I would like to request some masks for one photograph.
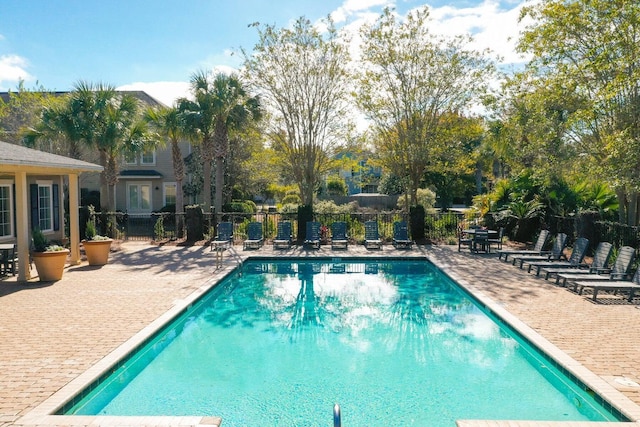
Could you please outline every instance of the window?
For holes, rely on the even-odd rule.
[[[31,227],[38,228],[42,231],[52,231],[60,229],[60,198],[58,193],[59,185],[54,184],[50,181],[39,181],[35,184],[31,184],[30,188],[31,214]]]
[[[150,212],[151,208],[151,184],[147,183],[129,183],[127,186],[127,209],[132,212]]]
[[[39,229],[43,231],[49,231],[53,229],[52,222],[52,194],[51,185],[38,185],[38,201]]]
[[[155,165],[155,152],[156,151],[152,150],[150,151],[146,151],[141,154],[140,160],[140,164],[143,165]]]
[[[176,203],[176,191],[177,187],[176,183],[164,183],[164,206],[171,205],[175,205]]]
[[[0,181],[0,237],[13,237],[12,213],[13,211],[12,202],[12,183]]]

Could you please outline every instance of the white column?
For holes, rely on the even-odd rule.
[[[18,171],[15,176],[16,192],[16,222],[18,257],[18,281],[26,281],[31,278],[30,271],[30,255],[29,255],[31,236],[29,226],[29,216],[27,174],[23,171]]]
[[[80,263],[80,255],[79,244],[80,240],[79,225],[79,185],[78,180],[79,178],[77,174],[68,174],[69,182],[69,219],[70,241],[70,265],[76,265]]]

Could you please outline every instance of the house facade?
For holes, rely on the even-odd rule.
[[[87,162],[36,150],[0,141],[0,243],[16,243],[18,251],[18,281],[24,281],[30,279],[29,258],[30,243],[33,229],[40,229],[50,241],[64,243],[66,238],[65,226],[69,229],[70,263],[78,263],[80,259],[79,244],[80,240],[79,227],[79,188],[80,176],[85,173],[98,173],[102,171],[101,166]],[[69,204],[69,212],[65,216],[65,188]],[[69,217],[68,224],[65,224],[65,217]]]
[[[159,210],[168,205],[174,205],[177,185],[174,174],[171,147],[167,145],[150,151],[131,156],[122,156],[119,166],[118,182],[115,189],[116,211],[134,214],[148,214]],[[85,173],[80,178],[80,187],[81,195],[98,194],[100,190],[100,179],[98,173]],[[143,91],[121,91],[120,93],[131,95],[138,99],[144,107],[165,107],[165,105]],[[83,159],[93,163],[99,163],[98,154],[87,150],[83,155]],[[180,142],[180,148],[183,156],[187,157],[192,151],[190,142]],[[97,210],[99,207],[95,197],[81,197],[81,204],[93,204]],[[7,92],[0,92],[0,101],[9,102],[11,94]],[[18,129],[6,129],[2,129],[9,134],[17,135]],[[51,92],[52,96],[62,96],[69,92]],[[185,198],[185,204],[194,203],[198,201]],[[14,127],[20,124],[13,121],[9,121]]]

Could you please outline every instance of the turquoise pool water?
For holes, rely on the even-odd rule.
[[[457,286],[428,261],[270,261],[247,261],[239,273],[229,276],[187,312],[76,402],[65,414],[110,415],[207,415],[223,417],[223,426],[331,426],[333,403],[340,403],[343,426],[385,425],[404,426],[455,426],[455,419],[585,420],[617,420],[612,415],[519,338],[491,319]]]

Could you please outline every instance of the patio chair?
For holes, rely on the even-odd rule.
[[[343,221],[336,221],[331,224],[331,249],[342,248],[347,249],[348,245],[347,227],[347,223]]]
[[[534,255],[520,255],[513,258],[512,265],[518,264],[521,269],[525,263],[544,261],[557,261],[563,258],[567,259],[563,252],[566,245],[567,234],[563,233],[558,233],[554,239],[552,248],[550,252],[546,254]]]
[[[319,222],[311,221],[306,223],[306,237],[304,242],[304,246],[309,246],[316,249],[320,249],[320,230],[321,226]]]
[[[540,276],[541,269],[552,266],[568,268],[578,268],[585,265],[583,262],[589,244],[589,240],[583,237],[579,237],[576,241],[570,256],[567,261],[563,261],[529,262],[528,272],[531,272],[532,267],[536,269],[536,276]]]
[[[0,275],[8,275],[10,274],[14,276],[16,275],[18,259],[17,258],[17,244],[7,244],[7,249],[3,248],[0,252]]]
[[[558,275],[563,273],[570,274],[596,274],[601,272],[607,268],[612,250],[612,244],[608,242],[600,242],[597,247],[593,257],[592,263],[585,268],[581,268],[582,265],[577,268],[568,268],[564,267],[560,268],[556,267],[548,267],[541,270],[545,272],[545,280],[548,280],[552,276],[556,276],[556,284],[558,284]]]
[[[379,236],[378,222],[373,220],[364,222],[365,228],[365,236],[364,245],[366,249],[373,248],[382,249],[382,241]]]
[[[495,244],[498,250],[502,250],[502,246],[504,234],[504,227],[500,227],[498,231],[498,233],[497,237],[493,238],[490,237],[488,240],[489,244]]]
[[[215,250],[225,249],[231,246],[233,237],[233,224],[230,222],[220,222],[217,226],[217,233],[214,239],[211,243],[210,248],[212,251]]]
[[[623,246],[619,251],[612,270],[604,269],[597,274],[592,274],[564,273],[557,275],[556,284],[558,284],[562,281],[561,286],[566,287],[568,282],[581,281],[621,280],[628,276],[632,263],[635,257],[635,250],[633,247]]]
[[[541,230],[536,242],[532,250],[502,250],[498,251],[499,259],[502,259],[503,255],[505,263],[510,255],[541,255],[543,252],[543,250],[549,236],[549,230]]]
[[[405,248],[410,249],[413,243],[408,234],[408,227],[406,221],[396,221],[393,225],[393,243],[394,247],[399,248]]]
[[[474,232],[471,246],[472,252],[477,253],[481,251],[488,253],[490,252],[489,231],[485,229],[478,229]]]
[[[636,291],[640,289],[640,268],[638,268],[630,281],[626,280],[600,280],[578,281],[574,282],[574,290],[581,296],[585,288],[592,288],[592,297],[593,301],[597,301],[598,292],[601,290],[614,291],[614,296],[620,291],[629,291],[628,301],[632,301]]]
[[[292,231],[291,222],[287,221],[278,222],[277,227],[277,234],[273,241],[273,249],[290,248],[293,240],[292,235]]]
[[[250,222],[247,227],[247,239],[243,243],[243,251],[250,248],[254,249],[258,249],[262,247],[264,241],[263,234],[263,228],[261,222]]]
[[[458,227],[458,252],[460,252],[463,246],[467,248],[472,249],[472,246],[473,238],[466,233],[464,232],[462,227]]]

